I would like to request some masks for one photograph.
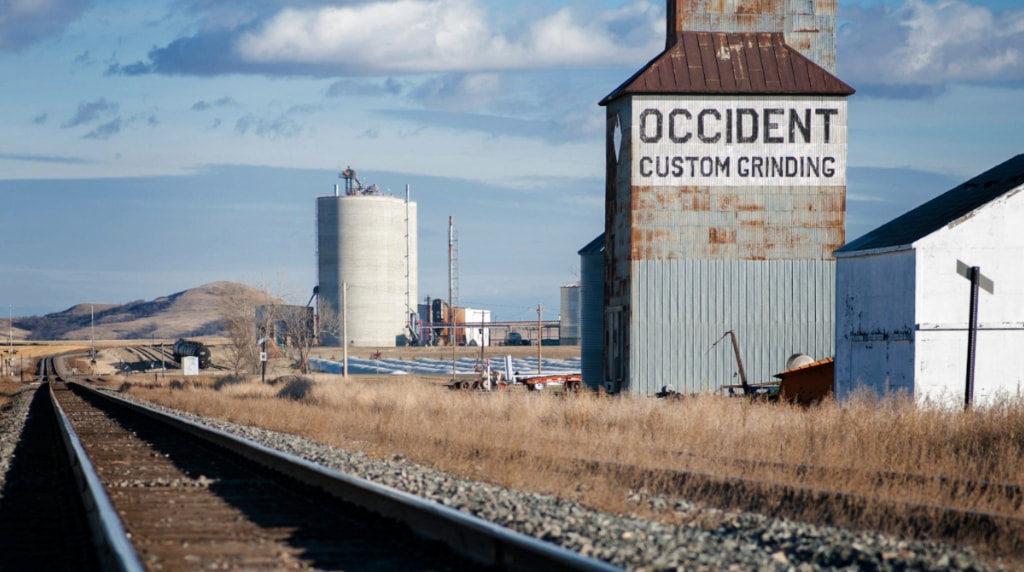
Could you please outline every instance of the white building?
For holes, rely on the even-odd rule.
[[[1024,283],[1024,153],[885,224],[836,251],[837,264],[836,367],[835,389],[838,398],[846,399],[861,386],[882,394],[904,391],[920,403],[931,402],[951,406],[963,406],[966,392],[970,281],[957,273],[957,261],[979,267],[982,274],[994,281],[994,294],[980,291],[976,356],[974,404],[992,403],[1001,396],[1021,394],[1024,373]]]

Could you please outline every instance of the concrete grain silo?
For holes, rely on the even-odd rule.
[[[322,334],[321,344],[331,346],[341,345],[342,305],[347,305],[347,330],[349,343],[356,346],[388,346],[405,345],[413,341],[413,331],[409,328],[411,316],[415,314],[417,295],[417,204],[408,200],[379,193],[374,186],[364,190],[350,169],[341,175],[348,180],[345,194],[317,197],[317,249],[319,296],[322,309],[327,303],[338,312],[338,335]],[[347,284],[347,304],[342,299],[342,284]]]

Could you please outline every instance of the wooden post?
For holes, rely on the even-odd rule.
[[[542,305],[538,304],[538,350],[538,375],[542,374],[542,339],[543,335],[542,316]]]
[[[958,259],[957,264],[957,272],[971,282],[970,290],[966,376],[965,383],[965,399],[964,410],[968,410],[972,407],[975,381],[975,368],[978,322],[978,308],[979,288],[984,289],[994,295],[994,284],[992,280],[982,275],[978,266],[969,266]]]

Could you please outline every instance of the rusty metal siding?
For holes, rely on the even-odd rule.
[[[605,236],[603,344],[602,365],[604,387],[611,392],[616,392],[627,385],[628,361],[630,340],[627,327],[630,313],[630,264],[629,253],[631,248],[630,219],[631,208],[630,167],[632,160],[632,116],[629,98],[622,98],[607,105],[606,170],[606,205]]]
[[[677,40],[678,34],[684,31],[709,31],[734,33],[753,32],[780,32],[785,34],[786,42],[823,68],[835,74],[836,51],[835,38],[836,32],[837,0],[668,0],[667,47],[672,47]]]
[[[739,383],[734,355],[728,341],[714,345],[729,329],[736,332],[748,378],[752,383],[771,381],[773,375],[785,369],[786,358],[795,353],[805,353],[815,357],[832,356],[834,349],[834,316],[835,262],[818,260],[751,261],[733,260],[669,260],[633,262],[634,302],[630,329],[633,340],[628,363],[635,364],[629,373],[628,391],[638,395],[652,395],[669,383],[683,393],[714,391],[725,385]]]
[[[834,250],[844,243],[844,187],[688,187],[680,189],[669,187],[636,187],[633,192],[630,259],[635,260],[718,259],[758,260],[829,260]]]

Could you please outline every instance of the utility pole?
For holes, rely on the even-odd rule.
[[[9,305],[9,341],[8,364],[8,373],[13,375],[13,314],[12,305]]]
[[[449,342],[452,348],[452,371],[453,381],[455,381],[457,375],[456,360],[456,341],[454,311],[454,285],[455,281],[454,274],[454,231],[453,216],[449,216],[449,240],[448,244],[449,260],[449,289],[448,304]]]
[[[346,380],[348,377],[348,341],[347,298],[347,282],[342,282],[342,289],[343,325],[343,330],[342,334],[343,338],[343,376]]]
[[[542,339],[543,335],[542,316],[542,305],[538,303],[537,313],[538,311],[538,348],[537,352],[538,358],[538,375],[542,374]]]

